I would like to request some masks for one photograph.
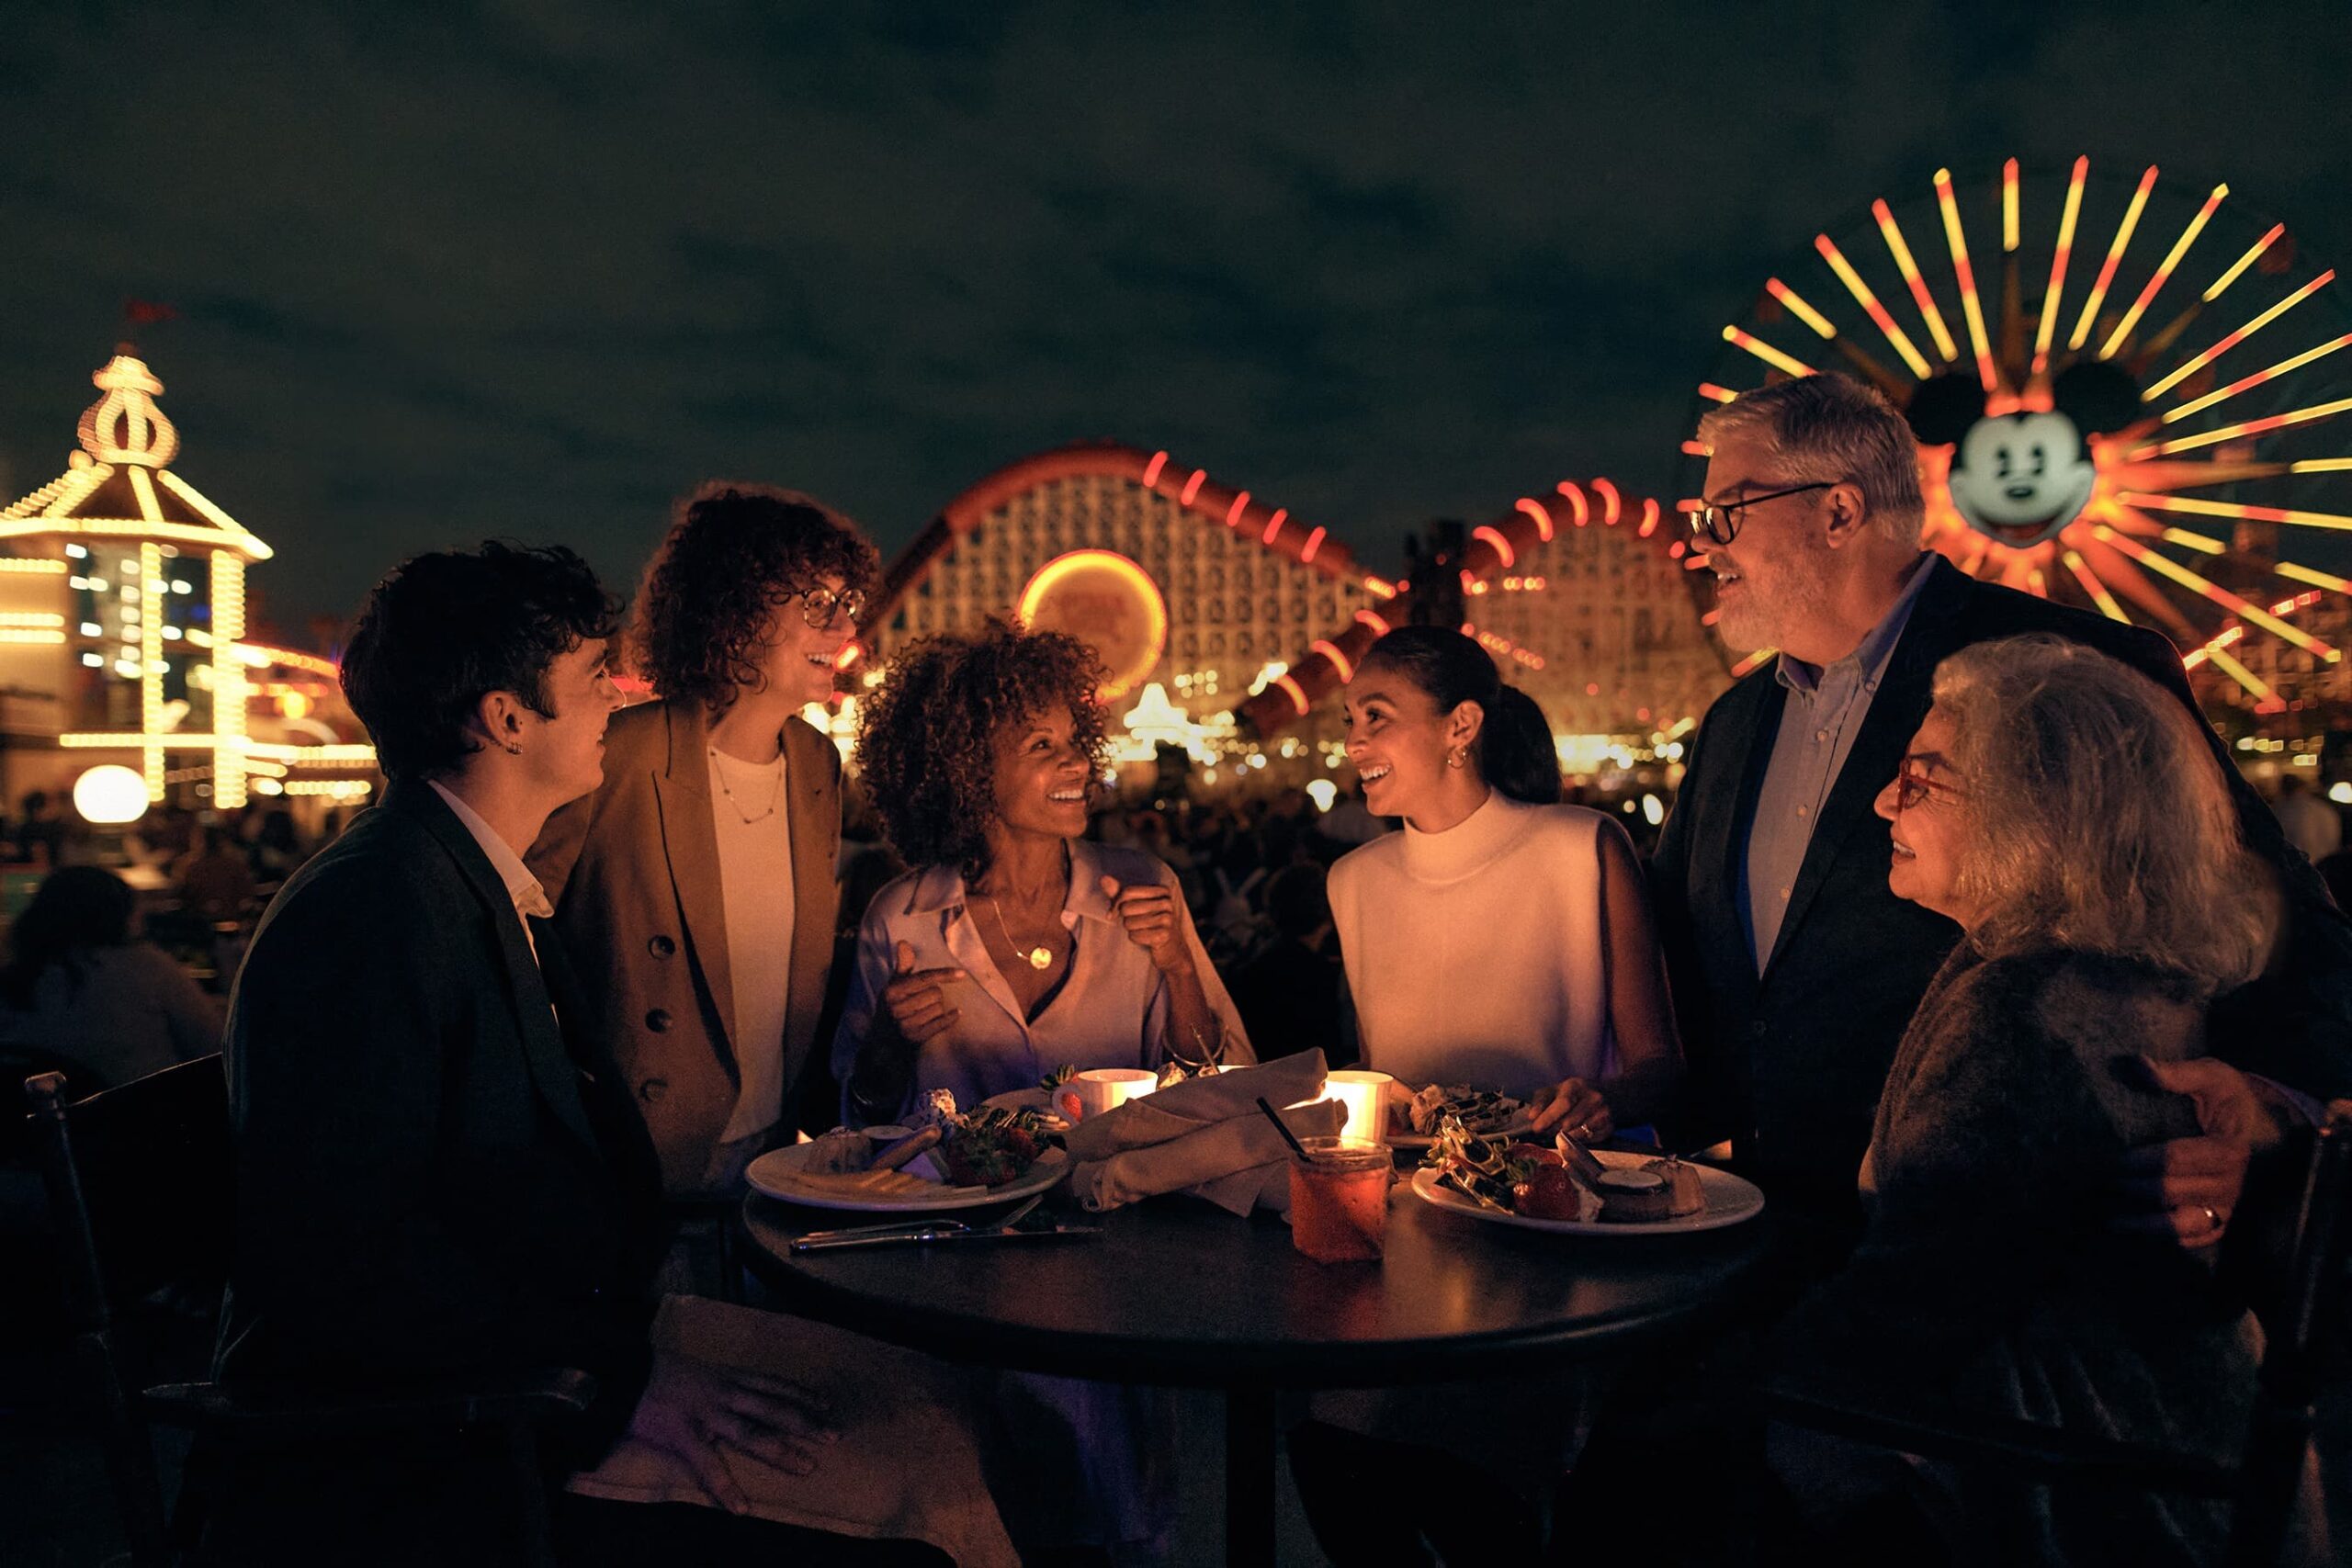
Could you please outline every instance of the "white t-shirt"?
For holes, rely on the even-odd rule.
[[[786,1016],[795,917],[795,897],[783,753],[767,764],[744,761],[712,749],[709,752],[712,811],[728,942],[732,996],[733,1047],[741,1077],[738,1100],[721,1141],[730,1143],[765,1131],[783,1114],[783,1033]]]

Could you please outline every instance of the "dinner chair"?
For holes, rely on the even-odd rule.
[[[2331,1348],[2340,1349],[2345,1331],[2347,1258],[2352,1241],[2352,1099],[2329,1104],[2305,1172],[2281,1286],[2261,1313],[2267,1341],[2253,1413],[2236,1459],[2226,1463],[2009,1419],[1914,1418],[1784,1384],[1752,1390],[1766,1415],[1782,1423],[1895,1452],[1993,1468],[2051,1485],[2096,1484],[2226,1500],[2232,1505],[2227,1568],[2270,1568],[2279,1561],[2299,1498],[2314,1421],[2314,1408]]]
[[[230,1256],[233,1191],[230,1113],[223,1058],[215,1054],[76,1100],[61,1073],[41,1073],[24,1080],[61,1258],[75,1380],[88,1398],[136,1568],[168,1568],[192,1552],[202,1526],[203,1478],[194,1466],[183,1479],[176,1508],[166,1509],[152,1438],[157,1424],[208,1435],[223,1447],[376,1437],[419,1430],[486,1429],[501,1436],[515,1492],[516,1562],[551,1566],[544,1480],[537,1459],[537,1425],[549,1417],[583,1411],[594,1394],[594,1380],[574,1369],[435,1382],[408,1380],[375,1386],[146,1382],[155,1357],[143,1304],[172,1295],[216,1313]]]

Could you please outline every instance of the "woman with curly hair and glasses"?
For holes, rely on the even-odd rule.
[[[837,661],[876,570],[876,552],[848,520],[806,496],[760,486],[714,481],[684,499],[644,580],[631,630],[633,661],[661,699],[615,714],[607,732],[603,787],[553,816],[528,859],[549,895],[568,946],[592,981],[593,1022],[612,1043],[661,1156],[665,1193],[673,1198],[732,1190],[750,1159],[795,1130],[800,1077],[810,1057],[830,963],[838,897],[833,870],[840,829],[839,756],[830,740],[798,716],[805,705],[831,698]]]
[[[952,1089],[961,1105],[1026,1087],[1066,1064],[1089,1068],[1253,1059],[1237,1011],[1204,950],[1169,867],[1148,854],[1085,840],[1090,795],[1103,763],[1104,733],[1094,694],[1103,677],[1092,654],[1074,639],[989,619],[978,631],[926,637],[908,647],[865,702],[856,751],[863,784],[896,851],[914,869],[883,888],[865,914],[851,994],[831,1054],[851,1123],[891,1122],[928,1090]]]

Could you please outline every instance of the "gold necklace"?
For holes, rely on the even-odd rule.
[[[747,814],[727,782],[724,761],[718,748],[707,749],[714,761],[713,773],[722,794],[745,826],[755,825],[775,815],[779,807],[784,771],[780,768],[775,773],[770,800],[765,809],[755,816]]]
[[[1034,970],[1044,971],[1051,965],[1053,957],[1050,948],[1043,943],[1031,947],[1024,947],[1012,937],[999,901],[991,897],[991,907],[1008,945],[1015,954],[1024,959]]]

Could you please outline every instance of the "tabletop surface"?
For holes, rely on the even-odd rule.
[[[1384,1386],[1507,1370],[1532,1350],[1586,1356],[1666,1333],[1734,1305],[1768,1251],[1770,1216],[1723,1230],[1673,1237],[1571,1236],[1513,1229],[1437,1210],[1399,1184],[1393,1192],[1383,1261],[1324,1265],[1297,1254],[1279,1216],[1235,1217],[1193,1198],[1161,1197],[1098,1216],[1104,1234],[1092,1239],[878,1247],[791,1256],[786,1247],[799,1232],[868,1217],[828,1215],[752,1196],[744,1210],[752,1265],[793,1309],[912,1348],[984,1364],[1148,1382],[1221,1386],[1261,1379],[1290,1388]]]

